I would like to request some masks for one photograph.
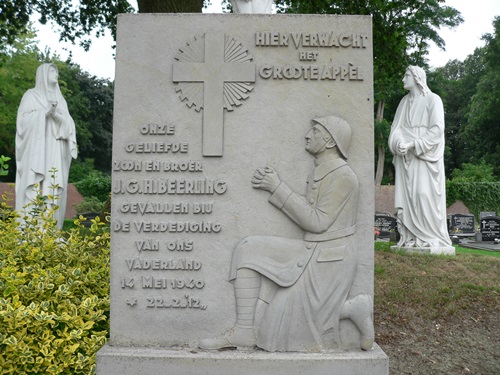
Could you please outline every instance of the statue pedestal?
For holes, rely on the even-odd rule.
[[[226,350],[222,351],[206,351],[198,349],[182,349],[176,350],[159,348],[129,347],[118,347],[107,344],[97,354],[97,375],[154,375],[166,373],[180,375],[212,374],[223,375],[243,375],[266,374],[280,375],[299,374],[334,374],[343,375],[358,374],[385,375],[389,374],[389,360],[385,353],[375,343],[372,351],[360,351],[321,353],[300,353],[296,352],[280,353],[271,353],[259,350],[247,351]]]
[[[455,249],[453,246],[439,247],[412,247],[396,246],[392,246],[389,248],[393,251],[401,251],[411,253],[429,254],[438,255],[455,255]]]

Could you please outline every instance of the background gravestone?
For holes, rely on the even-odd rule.
[[[383,238],[389,238],[391,233],[396,231],[397,225],[396,218],[391,215],[387,214],[379,213],[375,213],[375,219],[374,226],[379,229],[380,233],[378,237]]]
[[[492,216],[496,216],[496,212],[480,212],[480,219],[482,219],[486,217]]]
[[[250,181],[254,170],[269,164],[294,191],[304,195],[306,178],[314,166],[314,159],[305,150],[305,137],[313,118],[335,115],[344,118],[352,127],[352,140],[347,162],[359,179],[361,192],[358,205],[356,240],[359,246],[359,264],[351,295],[373,294],[373,92],[371,22],[368,16],[189,15],[185,14],[165,15],[120,15],[118,26],[113,143],[111,289],[111,321],[110,342],[97,356],[98,373],[155,373],[167,363],[181,366],[186,374],[195,372],[190,366],[216,366],[212,373],[256,373],[270,368],[269,361],[289,360],[288,354],[259,352],[242,356],[236,352],[206,353],[195,348],[199,339],[216,335],[235,324],[234,288],[227,280],[232,251],[238,242],[249,235],[268,235],[302,239],[303,231],[268,202],[268,194],[252,189]],[[338,353],[306,358],[289,366],[323,366],[349,372],[352,367],[345,354]],[[387,359],[376,345],[374,351],[359,353],[360,361],[369,361],[370,373],[387,373]],[[350,321],[342,321],[340,334],[348,339],[355,328]],[[239,365],[223,371],[224,359],[238,360]],[[280,362],[275,373],[287,373],[291,369]],[[243,369],[237,367],[250,358],[251,366]],[[266,367],[258,368],[260,359],[265,359]]]
[[[469,234],[473,235],[475,232],[475,220],[474,215],[454,214],[448,216],[448,229],[451,234],[463,234],[461,235]]]
[[[482,236],[482,241],[493,241],[496,239],[500,238],[500,217],[494,216],[486,216],[481,219],[480,224],[480,228]]]

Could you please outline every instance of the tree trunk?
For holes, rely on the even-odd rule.
[[[385,157],[385,147],[381,145],[380,144],[377,148],[378,158],[376,170],[375,182],[375,186],[380,186],[382,181],[384,169]]]
[[[139,13],[201,13],[202,11],[204,0],[138,0],[138,9]]]
[[[384,101],[383,99],[378,102],[377,111],[376,120],[378,121],[382,121],[383,119],[384,110],[385,104],[385,99]]]
[[[379,142],[379,144],[377,147],[378,158],[375,177],[375,186],[380,186],[382,181],[384,171],[385,157],[385,145]],[[385,102],[383,99],[378,102],[376,121],[382,121],[383,117]]]

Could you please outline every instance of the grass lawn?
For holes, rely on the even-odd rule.
[[[390,374],[500,374],[500,321],[499,317],[500,305],[500,254],[493,252],[469,249],[457,247],[457,256],[440,256],[402,253],[390,251],[388,242],[375,242],[375,318],[376,340],[390,358]]]
[[[463,254],[482,255],[500,257],[500,252],[491,251],[483,250],[479,250],[467,248],[462,247],[455,245],[457,255],[458,254]]]

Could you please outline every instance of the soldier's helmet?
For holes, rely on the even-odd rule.
[[[349,124],[343,119],[337,116],[332,115],[326,117],[313,119],[313,124],[317,123],[323,126],[330,134],[333,138],[336,143],[339,150],[342,156],[347,160],[347,152],[349,148],[350,144],[351,136],[351,129]]]

